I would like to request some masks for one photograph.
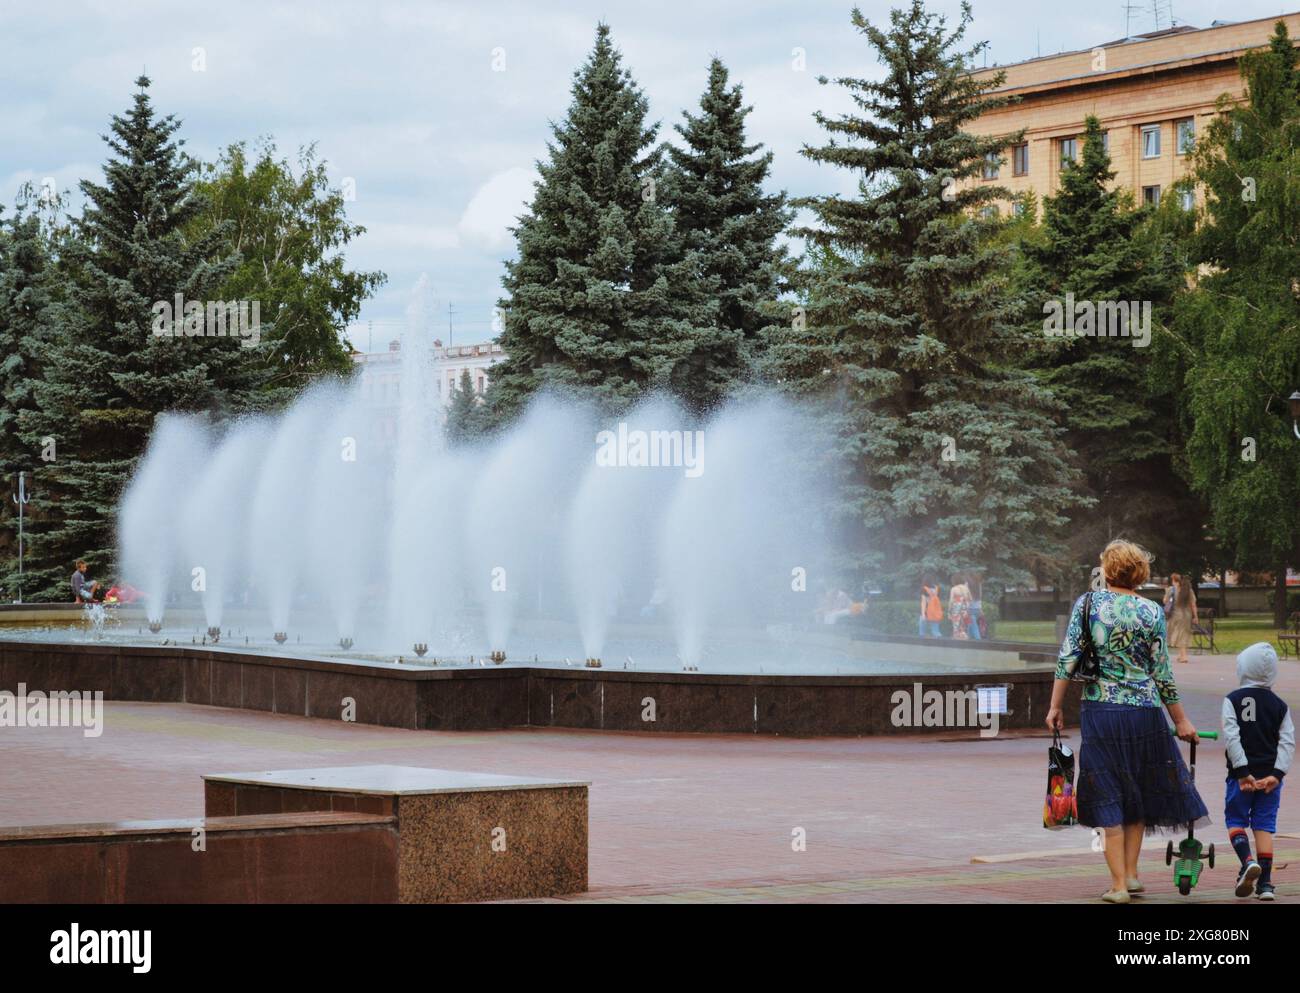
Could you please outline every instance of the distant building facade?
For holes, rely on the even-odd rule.
[[[971,132],[986,135],[1008,134],[1025,129],[1023,142],[1007,149],[1001,163],[989,162],[980,177],[966,184],[996,183],[1019,195],[1032,190],[1040,200],[1058,191],[1064,162],[1081,157],[1085,117],[1095,115],[1104,130],[1117,186],[1131,189],[1139,203],[1160,203],[1189,172],[1189,150],[1216,112],[1216,102],[1224,92],[1240,98],[1244,91],[1237,60],[1248,51],[1266,46],[1278,20],[1285,21],[1292,38],[1300,42],[1300,12],[1237,23],[1216,22],[1205,30],[1181,26],[1070,52],[973,72],[977,78],[1005,71],[1007,79],[994,93],[1018,98],[1017,102],[981,117],[967,126]],[[1184,206],[1191,207],[1198,192],[1178,192]]]
[[[384,352],[354,352],[352,357],[357,370],[358,386],[362,399],[379,413],[379,430],[382,437],[393,437],[396,430],[396,416],[400,403],[401,373],[401,340],[394,339]],[[506,357],[500,345],[489,343],[445,347],[440,340],[434,339],[433,360],[440,419],[444,421],[455,390],[459,389],[463,371],[469,371],[474,392],[481,397],[490,382],[491,368]],[[384,413],[391,408],[391,417]]]

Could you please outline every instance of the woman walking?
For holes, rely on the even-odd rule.
[[[1174,573],[1170,576],[1172,584],[1165,597],[1167,608],[1169,643],[1178,653],[1177,662],[1188,663],[1188,649],[1192,639],[1193,625],[1199,622],[1195,600],[1190,583],[1182,574]]]
[[[1080,824],[1104,830],[1104,852],[1112,883],[1101,899],[1111,903],[1128,903],[1132,895],[1144,892],[1137,868],[1144,833],[1165,829],[1185,829],[1189,823],[1208,822],[1206,806],[1195,789],[1177,745],[1161,713],[1162,704],[1173,721],[1178,739],[1195,741],[1197,731],[1183,711],[1169,665],[1164,614],[1159,605],[1135,592],[1149,577],[1149,556],[1137,544],[1112,540],[1100,555],[1106,589],[1085,594],[1075,603],[1059,658],[1046,725],[1056,731],[1063,727],[1062,706],[1067,688],[1086,654],[1094,653],[1097,664],[1095,677],[1085,682],[1080,709],[1081,746],[1077,805]]]

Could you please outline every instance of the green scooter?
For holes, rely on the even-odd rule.
[[[1215,849],[1212,843],[1206,848],[1194,836],[1193,824],[1189,823],[1187,837],[1181,841],[1176,853],[1172,839],[1168,842],[1166,852],[1166,865],[1174,864],[1174,881],[1180,895],[1188,895],[1197,884],[1202,868],[1203,860],[1212,869],[1215,863]],[[1196,741],[1190,743],[1189,770],[1193,784],[1195,780],[1196,748]],[[1218,740],[1219,735],[1218,731],[1199,731],[1198,738]]]

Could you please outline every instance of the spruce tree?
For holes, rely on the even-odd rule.
[[[1018,140],[1018,135],[977,136],[963,126],[1006,102],[988,92],[1002,84],[1001,74],[976,79],[968,74],[984,45],[960,49],[972,13],[966,3],[955,31],[918,1],[892,13],[888,29],[872,26],[857,9],[851,19],[885,65],[882,80],[836,79],[849,91],[861,113],[815,118],[833,137],[824,145],[802,150],[811,160],[854,170],[861,176],[858,197],[824,196],[795,202],[812,210],[820,224],[798,232],[826,262],[807,274],[799,311],[773,337],[768,368],[786,387],[821,400],[839,443],[832,455],[843,468],[838,509],[858,565],[881,570],[883,579],[910,582],[922,574],[982,566],[992,580],[1016,580],[1060,555],[1059,537],[1073,482],[1049,390],[1014,365],[1027,341],[1018,317],[1022,303],[1009,286],[1011,248],[996,238],[999,222],[985,215],[985,208],[1009,194],[994,184],[972,182],[987,159]]]
[[[1096,501],[1095,509],[1071,515],[1070,542],[1073,561],[1091,566],[1097,549],[1120,534],[1139,540],[1167,566],[1198,572],[1206,552],[1201,539],[1203,512],[1181,472],[1184,439],[1176,417],[1174,384],[1152,360],[1160,323],[1183,280],[1183,268],[1145,211],[1134,208],[1132,192],[1111,186],[1115,177],[1097,117],[1086,118],[1082,157],[1063,166],[1059,191],[1045,198],[1041,232],[1023,242],[1028,332],[1042,329],[1046,310],[1072,304],[1132,303],[1150,307],[1150,325],[1142,335],[1134,324],[1131,336],[1042,337],[1042,348],[1028,355],[1028,363],[1052,389],[1063,405],[1066,440],[1085,476],[1083,492]]]
[[[39,352],[46,376],[34,390],[39,409],[19,433],[29,450],[42,453],[35,483],[43,504],[40,527],[32,537],[31,554],[46,575],[63,577],[47,586],[48,596],[67,598],[66,579],[76,558],[86,558],[96,579],[111,579],[115,560],[113,525],[117,501],[150,433],[156,415],[166,410],[223,412],[244,410],[256,381],[252,352],[235,337],[185,336],[185,314],[173,313],[170,321],[153,310],[156,303],[173,304],[178,293],[185,304],[213,302],[238,258],[220,258],[215,248],[225,231],[215,230],[190,241],[185,232],[205,203],[193,190],[195,166],[174,134],[181,124],[172,116],[156,117],[148,95],[149,79],[141,76],[131,109],[112,118],[104,183],[81,182],[87,205],[76,224],[69,301],[60,308],[57,337]],[[155,335],[155,317],[178,336]]]
[[[791,220],[784,193],[766,195],[763,189],[773,157],[770,151],[752,158],[762,145],[746,142],[745,119],[752,109],[744,104],[741,86],[728,87],[728,71],[719,59],[713,58],[698,116],[684,111],[685,124],[674,125],[686,147],[667,146],[669,167],[665,183],[665,200],[671,208],[681,251],[694,254],[703,290],[717,300],[716,326],[697,329],[686,357],[679,359],[673,370],[673,391],[695,410],[707,410],[733,391],[737,383],[749,378],[760,331],[772,321],[765,313],[785,287],[786,252],[775,240]]]
[[[646,125],[647,102],[611,41],[609,27],[599,24],[593,54],[574,74],[572,101],[565,121],[553,125],[548,160],[538,164],[540,175],[533,201],[515,229],[519,257],[507,263],[503,285],[508,295],[501,301],[504,328],[498,339],[507,356],[494,370],[492,397],[497,420],[510,419],[539,388],[582,392],[610,411],[624,410],[649,388],[667,385],[672,365],[686,356],[695,328],[711,325],[713,309],[701,293],[692,258],[678,254],[671,219],[659,198],[662,150],[653,145],[659,125]]]
[[[469,368],[462,369],[458,387],[453,391],[445,425],[445,435],[448,442],[453,445],[462,444],[476,437],[480,430],[480,402],[475,393],[471,374]]]
[[[32,473],[38,463],[37,454],[21,441],[20,430],[36,411],[35,388],[44,374],[40,361],[41,350],[50,343],[57,287],[47,232],[42,225],[42,218],[29,188],[22,191],[15,216],[0,226],[0,476],[4,481],[4,505],[0,512],[6,530],[0,546],[5,568],[0,569],[0,586],[7,591],[17,591],[17,507],[8,496],[16,494],[18,473],[28,472],[28,487],[31,491]],[[50,577],[28,571],[23,579],[26,597],[49,583]],[[32,514],[29,506],[24,516]]]

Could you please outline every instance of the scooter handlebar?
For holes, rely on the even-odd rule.
[[[1219,737],[1219,731],[1198,731],[1197,734],[1198,738],[1217,740]],[[1170,733],[1176,735],[1177,731],[1171,727]]]

